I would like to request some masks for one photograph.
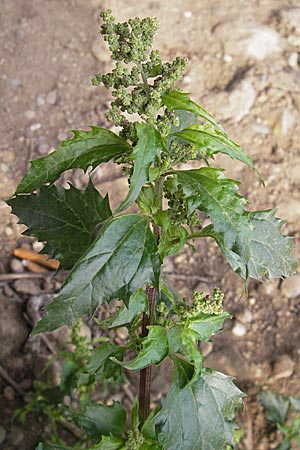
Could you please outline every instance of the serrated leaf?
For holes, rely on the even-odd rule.
[[[151,125],[144,123],[138,123],[136,126],[138,141],[137,145],[133,148],[133,154],[135,159],[134,164],[133,173],[130,179],[130,189],[125,199],[118,208],[118,212],[127,208],[130,204],[136,200],[144,184],[149,181],[149,170],[151,166],[157,158],[158,154],[163,148],[164,145],[160,133]]]
[[[124,153],[130,152],[132,148],[127,142],[112,132],[103,128],[95,127],[91,127],[90,131],[78,130],[73,130],[74,136],[70,139],[63,141],[57,149],[48,155],[38,159],[31,161],[31,167],[18,186],[16,190],[16,194],[23,193],[29,193],[39,188],[46,183],[52,183],[65,171],[70,169],[79,168],[86,170],[90,165],[94,168],[100,164]]]
[[[125,368],[129,370],[139,370],[146,367],[154,364],[157,365],[161,363],[168,354],[168,345],[167,332],[166,328],[156,325],[146,327],[149,331],[148,335],[142,339],[142,348],[136,357],[132,360],[128,362],[119,363]],[[112,361],[118,362],[114,357]]]
[[[253,169],[253,161],[251,157],[245,153],[239,145],[228,137],[226,133],[219,130],[209,124],[205,125],[201,125],[193,125],[181,131],[175,133],[173,134],[186,141],[193,143],[205,157],[210,157],[217,153],[221,153],[229,156],[244,163],[248,166]]]
[[[60,261],[60,268],[71,269],[75,263],[83,254],[95,238],[96,232],[100,230],[101,223],[108,219],[112,215],[109,204],[108,196],[104,197],[94,188],[91,180],[85,190],[80,190],[71,185],[69,189],[53,186],[43,186],[37,194],[22,195],[18,195],[7,202],[12,208],[12,212],[17,215],[20,219],[19,223],[25,224],[28,228],[24,233],[29,236],[35,236],[41,241],[48,241],[42,253],[46,253]]]
[[[190,383],[193,373],[193,367],[182,359],[174,358],[174,370],[173,381],[162,409],[154,418],[159,440],[164,449],[173,450],[210,450],[215,449],[222,450],[226,448],[226,444],[234,446],[233,432],[236,427],[234,417],[238,408],[242,406],[243,393],[233,384],[232,378],[218,372],[208,370],[204,370],[199,378]]]
[[[188,319],[189,324],[188,325],[190,329],[194,331],[197,335],[198,339],[202,341],[207,341],[213,335],[217,333],[222,330],[224,320],[233,317],[229,314],[225,312],[219,315],[211,314],[207,314],[201,313],[194,317]]]
[[[60,293],[48,307],[45,315],[35,328],[34,333],[53,330],[64,324],[71,326],[82,314],[92,315],[101,303],[115,298],[119,298],[127,302],[130,296],[148,282],[158,288],[161,261],[158,254],[156,240],[149,227],[149,220],[145,216],[137,214],[125,214],[110,220],[90,247],[77,263],[66,280]]]
[[[124,304],[119,311],[117,316],[109,327],[109,328],[118,327],[129,323],[143,312],[147,310],[148,306],[148,302],[146,292],[142,289],[138,289],[129,299],[128,307]]]
[[[290,405],[289,399],[276,392],[268,390],[262,390],[259,395],[260,401],[266,411],[267,415],[266,417],[268,421],[279,424],[283,425],[286,421]]]
[[[111,434],[118,437],[125,433],[126,429],[126,413],[119,402],[115,402],[111,405],[106,405],[96,404],[88,405],[83,412],[76,414],[75,419],[78,426],[84,429],[90,439],[99,440],[102,435],[110,436]]]
[[[292,275],[297,267],[297,263],[292,253],[294,246],[291,238],[282,235],[280,231],[283,221],[275,217],[276,210],[266,210],[268,211],[245,212],[241,220],[248,221],[248,232],[240,237],[235,246],[228,247],[223,235],[219,233],[214,233],[212,227],[210,226],[203,230],[203,235],[213,237],[216,241],[233,269],[245,279],[249,277],[260,280],[287,277]],[[245,245],[248,249],[247,258],[245,258]]]
[[[195,115],[204,119],[208,122],[212,124],[217,128],[223,132],[223,129],[219,122],[207,111],[202,107],[195,102],[190,99],[188,94],[183,92],[174,90],[162,96],[162,100],[164,104],[168,109],[172,111],[177,110],[183,110],[188,111],[195,114]]]

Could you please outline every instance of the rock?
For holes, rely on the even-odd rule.
[[[81,325],[80,331],[79,332],[79,336],[87,338],[90,342],[92,338],[91,330],[90,327],[83,322]]]
[[[121,327],[117,329],[116,332],[117,335],[120,339],[125,340],[128,338],[128,331],[126,327]]]
[[[46,98],[46,102],[51,105],[55,105],[57,102],[57,96],[58,98],[57,90],[51,90],[53,91],[49,92]]]
[[[248,80],[244,80],[239,84],[238,88],[233,91],[228,95],[223,93],[220,94],[221,98],[217,100],[219,104],[219,110],[218,112],[222,120],[232,119],[236,122],[240,122],[246,115],[248,115],[251,109],[254,104],[256,97],[256,91],[252,83]]]
[[[10,268],[13,273],[22,273],[24,271],[24,267],[22,263],[19,259],[13,257],[10,263]]]
[[[36,101],[38,106],[44,106],[45,104],[45,96],[40,94],[40,95],[37,96],[37,100]]]
[[[281,291],[284,296],[288,298],[295,298],[299,296],[300,294],[300,275],[295,275],[291,277],[284,280],[281,286]]]
[[[236,322],[234,326],[231,331],[235,336],[241,337],[245,335],[247,330],[246,331],[246,327],[241,323],[237,321]]]
[[[294,370],[295,364],[289,355],[285,354],[287,355],[283,355],[275,362],[273,370],[273,378],[276,380],[284,378],[288,378],[293,374]]]
[[[6,386],[3,391],[4,396],[7,400],[12,401],[13,401],[15,397],[15,393],[13,388],[10,386]]]
[[[34,241],[32,244],[32,249],[37,253],[42,252],[40,251],[44,248],[45,244],[42,242],[38,241]]]
[[[222,43],[224,48],[224,53],[240,57],[240,60],[250,58],[262,61],[275,54],[281,52],[280,41],[280,36],[276,31],[269,27],[265,26],[253,21],[248,21],[248,23],[240,19],[235,19],[221,24],[215,28],[214,33],[215,37],[219,39]]]
[[[24,438],[24,434],[21,428],[14,426],[12,426],[10,433],[11,434],[10,439],[13,446],[18,447],[18,449],[20,449],[20,445],[22,442]]]
[[[39,154],[43,155],[47,155],[49,152],[50,147],[49,146],[48,144],[44,142],[40,142],[37,147],[37,150]]]
[[[31,110],[29,110],[25,112],[24,116],[28,119],[33,119],[36,115],[35,111]]]
[[[280,137],[283,137],[287,135],[294,126],[295,124],[295,120],[296,120],[294,115],[290,110],[286,109],[284,109],[279,119],[275,124],[273,130],[274,134]]]
[[[35,123],[31,124],[29,128],[30,128],[30,131],[34,131],[33,132],[38,130],[42,127],[41,123]]]
[[[297,52],[294,52],[290,54],[288,61],[289,66],[293,68],[297,68],[299,64],[299,56]]]
[[[7,81],[8,86],[13,90],[15,90],[20,87],[21,83],[21,81],[19,79],[15,78],[8,78]]]
[[[14,282],[14,287],[18,293],[30,294],[33,295],[39,293],[40,291],[39,281],[38,280],[30,279],[20,279]]]
[[[0,445],[5,441],[6,437],[6,431],[3,426],[0,425]]]
[[[251,323],[253,319],[253,315],[251,311],[247,309],[244,310],[236,314],[235,315],[235,316],[241,323],[246,324]]]
[[[94,57],[98,60],[103,63],[108,63],[111,61],[110,58],[110,54],[107,46],[98,38],[92,44],[91,52]]]

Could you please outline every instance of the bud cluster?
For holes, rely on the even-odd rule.
[[[191,318],[196,316],[201,313],[206,314],[210,314],[219,315],[223,313],[223,302],[224,294],[219,288],[215,288],[212,295],[207,294],[203,292],[199,292],[195,291],[193,294],[193,302],[191,306],[187,304],[186,300],[184,298],[180,298],[177,302],[176,311],[180,320],[183,320],[187,318]]]

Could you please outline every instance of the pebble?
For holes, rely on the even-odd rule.
[[[39,283],[35,281],[37,280],[25,279],[19,279],[14,282],[14,286],[15,290],[19,293],[30,294],[36,294],[40,292],[40,290]]]
[[[47,155],[49,151],[50,148],[48,144],[44,142],[40,142],[37,147],[37,150],[39,154],[43,155]]]
[[[244,324],[251,323],[253,319],[253,315],[251,311],[247,309],[245,309],[239,313],[235,314],[235,316],[240,322]]]
[[[39,130],[42,126],[41,123],[34,123],[32,124],[31,124],[29,128],[30,128],[30,131],[35,131]]]
[[[224,62],[229,63],[231,63],[233,60],[233,56],[229,54],[224,54],[223,57]]]
[[[59,141],[63,141],[67,139],[68,137],[67,133],[65,131],[61,131],[57,134],[57,138]]]
[[[267,57],[276,52],[280,49],[279,44],[279,40],[280,36],[276,31],[270,28],[261,26],[253,30],[252,34],[249,39],[245,41],[245,49],[247,54],[252,57],[258,60],[263,61]]]
[[[15,90],[21,85],[21,81],[19,79],[15,78],[10,78],[6,80],[8,81],[7,82],[10,88],[13,88],[11,89]]]
[[[45,96],[40,94],[40,95],[37,96],[37,105],[40,106],[44,106],[45,104]]]
[[[24,116],[28,119],[33,119],[36,115],[35,111],[31,110],[29,110],[25,112]]]
[[[38,253],[43,249],[45,245],[44,244],[43,242],[38,241],[34,241],[32,245],[33,250]]]
[[[11,442],[13,446],[18,446],[19,449],[19,446],[22,442],[24,439],[24,435],[23,431],[19,428],[15,426],[14,425],[11,429]]]
[[[288,378],[293,374],[294,370],[295,364],[289,355],[286,354],[279,357],[277,361],[275,362],[273,370],[273,378],[277,380],[277,379]]]
[[[6,437],[6,431],[3,426],[0,425],[0,445],[5,441]]]
[[[221,103],[219,112],[222,116],[223,119],[227,119],[232,118],[235,122],[239,122],[247,115],[248,115],[251,109],[254,104],[256,97],[256,91],[252,83],[248,80],[243,80],[240,84],[238,88],[231,92]]]
[[[101,62],[106,63],[110,62],[110,54],[107,47],[102,42],[98,37],[93,43],[92,45],[91,52],[94,57]]]
[[[284,109],[279,120],[275,123],[274,130],[273,130],[275,135],[282,137],[286,136],[294,126],[295,122],[295,118],[292,112],[288,109]]]
[[[49,92],[46,98],[47,103],[51,105],[55,105],[57,102],[57,90],[51,90],[53,91]]]
[[[235,336],[241,337],[245,335],[246,333],[246,327],[241,323],[237,321],[236,322],[234,326],[231,331]]]
[[[188,10],[187,10],[183,12],[183,16],[186,18],[191,18],[193,14],[192,11]]]
[[[15,397],[15,393],[13,388],[10,386],[6,386],[3,391],[4,396],[7,400],[12,401],[13,401]]]
[[[281,286],[281,290],[283,295],[288,298],[295,298],[299,296],[300,294],[300,275],[295,275],[291,277],[284,280]]]
[[[125,340],[128,338],[128,331],[126,327],[121,327],[117,329],[116,332],[117,335],[120,339]]]
[[[297,52],[294,52],[290,54],[288,61],[289,66],[293,68],[294,68],[298,67],[299,63],[299,56]]]
[[[24,267],[22,263],[19,259],[15,258],[13,258],[10,263],[10,268],[13,273],[22,273],[24,271]]]

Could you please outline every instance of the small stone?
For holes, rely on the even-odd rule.
[[[227,63],[231,63],[233,60],[233,56],[229,54],[224,54],[223,57],[223,61]]]
[[[251,109],[254,104],[256,97],[256,91],[252,83],[248,80],[243,80],[240,84],[238,88],[231,92],[226,99],[222,97],[222,104],[221,102],[219,113],[221,113],[223,119],[227,119],[231,118],[236,122],[240,122],[244,117],[248,115]]]
[[[18,427],[14,426],[11,429],[11,441],[12,445],[18,447],[19,449],[19,446],[22,442],[24,438],[24,434],[22,430]]]
[[[33,119],[36,115],[35,111],[31,110],[29,110],[24,113],[26,114],[24,114],[27,119]]]
[[[36,131],[40,129],[42,125],[40,124],[42,123],[34,123],[30,125],[30,131]]]
[[[45,246],[44,243],[38,241],[34,241],[32,245],[33,250],[37,253],[41,252],[41,251],[44,247]]]
[[[96,39],[93,43],[92,45],[91,52],[94,57],[101,62],[106,63],[110,62],[110,58],[109,53],[107,49],[104,45],[100,39]]]
[[[295,364],[289,355],[285,354],[287,355],[282,355],[275,363],[273,370],[273,378],[276,380],[284,378],[288,378],[293,374],[294,370]]]
[[[253,319],[253,315],[251,311],[247,309],[244,310],[234,316],[240,321],[240,322],[244,324],[251,323]]]
[[[183,16],[186,18],[191,18],[193,14],[192,11],[188,10],[187,10],[183,12]]]
[[[48,144],[44,142],[40,142],[37,147],[37,150],[39,154],[43,155],[47,155],[49,151],[50,148]]]
[[[241,337],[245,335],[246,333],[246,327],[241,323],[237,321],[236,322],[234,326],[231,331],[235,336]]]
[[[299,56],[297,52],[294,52],[290,54],[288,61],[289,66],[293,68],[294,68],[298,67],[299,61],[298,62]]]
[[[15,397],[15,393],[13,388],[10,386],[6,386],[3,391],[4,396],[7,400],[12,401],[13,401]]]
[[[300,275],[295,275],[291,277],[284,280],[281,286],[281,290],[283,295],[288,298],[295,298],[299,296],[300,294]]]
[[[68,137],[67,133],[63,131],[60,131],[57,135],[57,139],[60,141],[66,140]]]
[[[44,106],[45,104],[45,96],[40,94],[40,95],[37,96],[37,105],[40,106]]]
[[[39,283],[35,280],[27,279],[20,279],[14,282],[14,287],[16,291],[20,293],[29,294],[33,295],[39,293],[40,291]]]
[[[47,103],[51,105],[55,105],[57,103],[57,99],[58,93],[57,95],[57,90],[54,90],[50,92],[49,93],[46,98]]]
[[[286,109],[284,109],[279,120],[275,123],[274,130],[274,134],[281,137],[287,135],[294,126],[295,122],[295,118],[293,114],[290,110]]]
[[[10,268],[13,273],[22,273],[24,271],[24,267],[22,263],[19,259],[15,258],[13,258],[10,263]]]
[[[280,36],[276,31],[270,28],[266,27],[259,27],[256,29],[254,29],[252,34],[246,42],[246,53],[250,56],[256,59],[261,61],[270,55],[274,53],[279,51],[279,40]]]
[[[5,441],[6,437],[6,431],[3,426],[0,425],[0,445]]]
[[[21,82],[19,79],[15,78],[9,78],[7,81],[8,84],[10,88],[13,88],[11,89],[16,90],[19,86],[20,88]]]
[[[125,340],[128,338],[128,331],[126,327],[121,327],[117,329],[116,332],[117,335],[120,339]]]

